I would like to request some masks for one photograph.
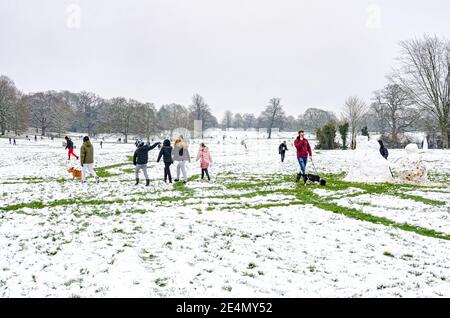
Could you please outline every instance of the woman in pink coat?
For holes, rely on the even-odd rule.
[[[200,146],[197,156],[197,161],[200,160],[201,174],[201,178],[204,179],[204,178],[205,173],[209,181],[210,181],[210,177],[208,171],[209,164],[212,163],[212,158],[208,148],[204,143],[201,143]]]

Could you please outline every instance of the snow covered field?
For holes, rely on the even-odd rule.
[[[80,165],[74,158],[69,164],[61,140],[28,141],[18,140],[18,146],[11,146],[7,139],[0,139],[0,297],[266,297],[438,297],[450,297],[450,151],[430,150],[424,154],[432,183],[424,185],[351,183],[342,180],[353,159],[354,151],[314,151],[314,162],[319,173],[327,178],[328,186],[294,184],[297,167],[295,152],[290,144],[285,163],[280,163],[277,149],[281,140],[247,140],[247,151],[235,137],[224,140],[207,141],[215,162],[210,169],[213,183],[199,181],[199,164],[193,161],[189,166],[190,181],[186,184],[169,185],[163,184],[163,164],[156,164],[157,148],[150,152],[150,186],[134,186],[134,169],[129,159],[135,148],[133,144],[104,143],[103,149],[94,141],[97,173],[102,177],[98,186],[91,178],[86,186],[71,178],[66,168]],[[403,155],[404,150],[390,150],[390,160],[394,161]],[[196,156],[198,141],[190,144],[191,157]],[[75,140],[77,155],[81,144]]]

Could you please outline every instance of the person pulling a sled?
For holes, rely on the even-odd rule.
[[[307,179],[306,172],[306,167],[308,160],[308,154],[310,158],[311,156],[312,158],[312,151],[309,142],[304,136],[304,131],[300,129],[298,136],[294,142],[294,145],[297,151],[297,157],[300,168],[300,172],[297,174],[296,181],[297,182],[299,181],[300,177],[303,177],[304,182],[306,183]]]

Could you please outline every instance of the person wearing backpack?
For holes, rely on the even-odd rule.
[[[178,182],[180,177],[180,169],[183,175],[184,181],[186,183],[188,179],[187,177],[186,164],[187,162],[191,162],[191,159],[189,154],[188,145],[182,141],[182,140],[179,136],[175,141],[174,147],[173,150],[173,160],[177,162],[176,171],[177,172],[176,177],[173,181]]]

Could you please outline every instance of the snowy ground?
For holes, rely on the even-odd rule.
[[[69,166],[80,166],[74,158],[69,164],[61,140],[33,142],[18,140],[18,146],[9,145],[8,139],[0,139],[0,297],[104,297],[109,296],[136,297],[266,297],[322,297],[450,297],[450,151],[431,150],[423,155],[430,170],[432,183],[424,185],[374,185],[343,182],[342,178],[352,161],[353,151],[316,151],[313,161],[320,174],[327,174],[327,187],[297,185],[293,182],[297,167],[294,151],[291,146],[284,164],[280,164],[277,150],[280,140],[247,140],[247,151],[235,137],[222,141],[207,141],[215,162],[211,168],[212,184],[198,180],[199,165],[193,161],[189,167],[190,180],[187,185],[168,186],[162,182],[163,166],[155,163],[157,149],[150,152],[151,187],[134,186],[133,167],[129,160],[134,150],[134,144],[105,143],[102,150],[94,141],[97,171],[101,177],[101,183],[97,185],[91,180],[86,186],[72,179],[66,171]],[[390,150],[394,162],[403,154],[403,150]],[[196,156],[197,142],[190,146],[191,156]]]

